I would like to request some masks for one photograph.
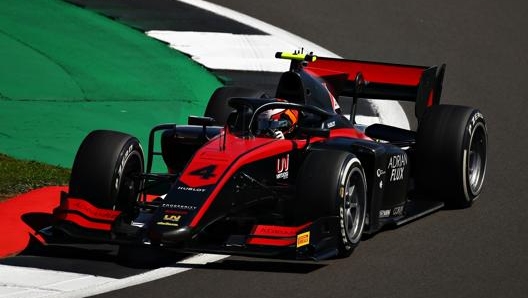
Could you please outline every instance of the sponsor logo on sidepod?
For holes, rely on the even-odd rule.
[[[289,167],[289,154],[286,155],[286,156],[278,158],[276,162],[276,179],[287,179],[289,175],[289,171],[288,173]]]
[[[402,154],[391,156],[388,164],[387,169],[391,171],[390,174],[390,180],[388,181],[396,181],[403,180],[404,176],[404,171],[407,164],[408,162],[406,153],[402,153]]]

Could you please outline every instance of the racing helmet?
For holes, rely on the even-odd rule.
[[[266,132],[278,130],[282,131],[283,133],[287,133],[292,132],[294,128],[298,121],[298,111],[290,109],[270,109],[263,112],[258,115],[258,129],[262,132]]]

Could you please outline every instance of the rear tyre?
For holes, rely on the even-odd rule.
[[[349,256],[360,241],[365,223],[367,203],[366,195],[367,191],[364,171],[358,158],[349,152],[339,151],[321,151],[317,150],[309,153],[299,171],[297,183],[297,194],[298,202],[296,207],[298,220],[304,222],[327,216],[335,216],[339,218],[338,228],[340,235],[338,249],[339,257]]]
[[[221,87],[215,90],[215,91],[210,98],[203,116],[215,118],[215,124],[221,126],[225,125],[229,116],[233,111],[235,110],[228,105],[228,101],[230,98],[237,97],[262,98],[266,97],[266,94],[262,91],[247,88],[229,86],[225,87]]]
[[[133,207],[133,203],[137,201],[141,185],[134,176],[144,171],[144,161],[143,152],[138,139],[127,134],[113,131],[97,130],[87,135],[81,144],[77,152],[72,169],[69,186],[69,194],[74,197],[83,198],[95,206],[102,208],[126,211]]]
[[[485,120],[480,110],[462,106],[438,105],[430,108],[426,111],[419,123],[417,134],[416,187],[424,197],[432,197],[444,201],[449,208],[465,208],[471,206],[475,199],[477,199],[482,190],[487,162],[487,130]]]

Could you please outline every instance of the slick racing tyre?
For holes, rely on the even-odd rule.
[[[92,132],[86,136],[77,152],[72,169],[69,186],[69,194],[74,197],[83,198],[95,206],[106,209],[125,210],[132,207],[134,203],[138,198],[141,185],[134,176],[144,171],[144,161],[143,152],[138,139],[127,134],[112,131],[98,130]]]
[[[338,151],[315,150],[310,152],[300,168],[297,183],[297,201],[296,208],[298,218],[305,221],[327,216],[337,216],[339,220],[337,229],[339,233],[338,256],[343,257],[349,256],[360,241],[365,223],[367,203],[367,189],[364,171],[358,158],[348,152]]]
[[[203,116],[215,118],[215,125],[221,126],[225,125],[226,121],[230,114],[234,109],[228,105],[228,99],[235,97],[263,98],[267,95],[262,91],[247,88],[239,87],[227,86],[229,87],[221,87],[215,90],[215,91],[210,98]]]
[[[419,122],[416,144],[416,185],[421,195],[438,199],[444,201],[449,208],[462,208],[469,207],[481,192],[485,176],[487,160],[487,131],[485,119],[479,110],[463,106],[443,105],[430,107]]]

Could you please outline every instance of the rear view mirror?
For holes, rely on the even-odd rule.
[[[215,119],[211,117],[192,116],[189,116],[188,119],[188,125],[210,126],[211,126],[215,123]]]

